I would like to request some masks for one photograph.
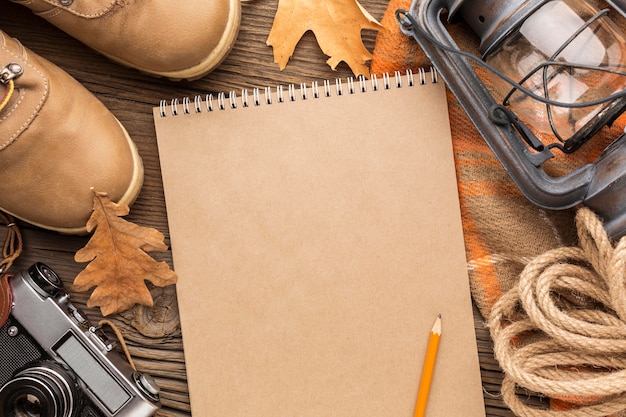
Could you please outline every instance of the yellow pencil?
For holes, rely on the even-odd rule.
[[[441,315],[439,314],[436,319],[431,331],[428,344],[421,376],[420,384],[417,397],[414,417],[423,417],[425,414],[433,373],[436,360],[441,332]]]

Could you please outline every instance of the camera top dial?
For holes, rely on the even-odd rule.
[[[55,296],[65,289],[59,276],[49,267],[41,262],[37,262],[28,269],[28,275],[36,286],[32,287],[41,295],[45,297],[50,296]]]

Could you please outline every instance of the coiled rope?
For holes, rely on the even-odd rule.
[[[601,417],[626,413],[626,237],[614,245],[608,237],[599,218],[590,209],[582,208],[577,213],[576,222],[580,246],[553,249],[537,257],[525,267],[516,286],[509,291],[494,305],[488,323],[493,341],[495,354],[505,374],[502,386],[503,399],[515,414],[521,417]],[[540,409],[529,405],[515,393],[520,387],[569,405],[566,412],[554,408]]]

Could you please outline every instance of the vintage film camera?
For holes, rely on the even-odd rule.
[[[38,416],[43,417],[115,417],[129,416],[136,417],[153,416],[159,407],[159,389],[150,375],[134,371],[124,357],[113,350],[113,346],[102,331],[91,325],[85,317],[70,301],[57,274],[45,264],[37,263],[9,278],[9,297],[12,297],[12,307],[8,319],[0,328],[0,417]]]

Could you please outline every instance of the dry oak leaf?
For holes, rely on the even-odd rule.
[[[88,266],[76,276],[73,285],[74,290],[84,292],[96,286],[87,303],[88,307],[99,306],[103,316],[128,310],[136,304],[152,306],[153,300],[150,292],[146,285],[145,280],[151,281],[154,285],[163,287],[177,282],[177,276],[169,267],[166,262],[158,262],[145,252],[167,250],[162,233],[155,229],[139,226],[120,218],[130,212],[128,205],[113,203],[106,194],[94,191],[93,200],[93,212],[87,223],[87,232],[96,231],[84,247],[77,251],[74,258],[76,262],[90,262]]]
[[[351,69],[355,76],[361,75],[368,77],[370,72],[365,64],[373,57],[363,44],[361,36],[361,29],[383,30],[383,26],[375,19],[355,0],[279,0],[278,7],[270,33],[266,43],[273,48],[274,60],[282,71],[285,68],[289,59],[292,55],[299,40],[309,29],[313,32],[322,51],[330,57],[327,61],[328,65],[334,70],[341,61],[345,62]]]

